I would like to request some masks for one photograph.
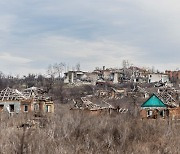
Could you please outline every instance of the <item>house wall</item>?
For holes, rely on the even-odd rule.
[[[140,111],[140,115],[142,119],[156,119],[160,117],[161,118],[165,118],[169,116],[169,111],[166,109],[143,109]],[[151,110],[152,111],[152,115],[150,116],[148,116],[147,112],[148,114],[148,110]],[[161,115],[161,112],[164,112],[164,116]]]
[[[66,77],[65,75],[64,82],[65,83],[69,83],[70,81],[69,80],[69,76],[68,73]]]
[[[148,83],[159,82],[160,80],[164,83],[165,82],[169,82],[169,76],[164,74],[149,74],[148,77]]]
[[[42,112],[47,112],[47,107],[46,109],[47,105],[50,106],[50,113],[54,113],[54,103],[51,101],[47,102],[41,101],[39,104],[39,110]]]
[[[47,105],[50,106],[50,113],[54,113],[54,104],[51,100],[51,102],[45,102],[45,113],[46,111],[46,107]]]
[[[75,73],[73,71],[69,71],[68,73],[67,71],[65,78],[64,79],[64,83],[74,83],[74,77]]]
[[[152,116],[148,117],[147,115],[148,111],[147,109],[142,109],[140,112],[141,118],[144,119],[150,118],[155,119],[158,117],[158,113],[156,109],[152,110],[151,109],[152,113],[153,111]]]
[[[113,83],[117,84],[118,82],[118,73],[114,73],[113,79]]]
[[[25,112],[24,109],[25,109],[25,105],[29,106],[28,107],[28,111],[26,112],[32,112],[33,110],[33,106],[32,102],[21,102],[21,107],[20,105],[21,111],[21,112]]]
[[[178,119],[176,118],[180,119],[180,107],[175,108],[169,109],[169,116],[173,119]]]
[[[10,105],[14,105],[14,113],[19,113],[20,111],[20,101],[2,101],[1,103],[0,101],[0,105],[4,105],[3,110],[4,111],[8,111],[10,114]]]
[[[87,76],[88,79],[95,83],[98,79],[98,74],[94,73],[89,73]]]
[[[106,70],[104,71],[103,72],[103,76],[105,80],[109,80],[111,75],[111,72]]]

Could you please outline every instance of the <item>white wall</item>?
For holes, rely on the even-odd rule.
[[[164,74],[149,74],[148,77],[148,83],[152,83],[162,81],[164,83],[165,82],[169,82],[169,76]]]

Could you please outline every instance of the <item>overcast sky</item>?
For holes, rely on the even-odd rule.
[[[180,66],[180,22],[179,18],[180,14],[180,0],[153,0],[149,1],[143,0],[16,0],[0,0],[0,70],[7,74],[27,74],[28,72],[35,73],[44,73],[49,64],[64,62],[71,67],[79,62],[83,70],[92,70],[97,66],[101,67],[104,65],[107,67],[121,67],[123,59],[129,60],[133,65],[150,67],[154,66],[160,70],[170,69],[175,70]]]

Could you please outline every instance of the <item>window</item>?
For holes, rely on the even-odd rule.
[[[28,105],[24,105],[24,112],[28,112]]]
[[[50,105],[46,105],[46,112],[51,112],[51,106]]]
[[[163,109],[160,113],[160,114],[163,118],[165,115],[165,111]]]
[[[147,115],[147,117],[151,117],[153,115],[153,111],[152,110],[148,110]]]
[[[9,105],[10,111],[10,112],[14,112],[14,105]]]
[[[39,111],[39,104],[35,104],[34,107],[34,111]]]
[[[0,105],[0,111],[2,111],[4,107],[4,105]]]

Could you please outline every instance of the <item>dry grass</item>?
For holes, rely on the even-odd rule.
[[[180,150],[179,134],[180,126],[170,122],[170,124],[164,120],[156,120],[144,121],[137,119],[130,115],[125,114],[111,115],[106,114],[106,115],[93,116],[83,112],[69,110],[67,105],[58,105],[56,108],[56,112],[54,116],[48,117],[46,123],[45,127],[39,128],[28,128],[30,129],[17,128],[18,125],[24,122],[32,116],[28,116],[20,115],[8,118],[8,116],[3,114],[0,115],[0,153],[5,154],[23,153],[36,154],[42,153],[43,154],[68,154],[75,153],[80,154],[109,153],[111,154],[122,153],[146,154],[156,153],[163,154],[178,154]]]

